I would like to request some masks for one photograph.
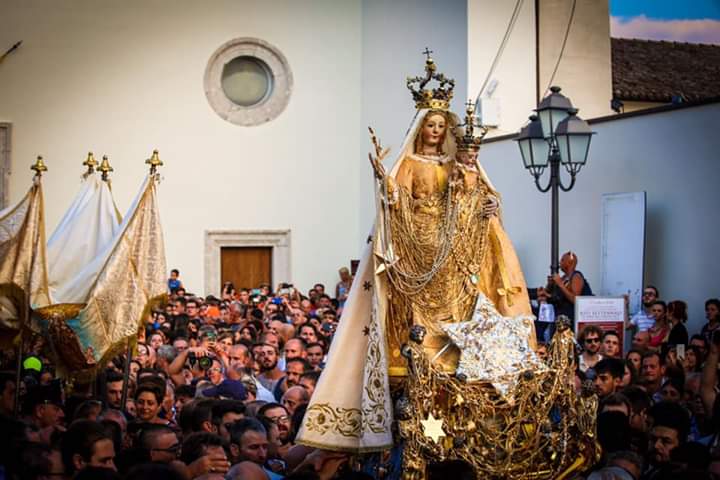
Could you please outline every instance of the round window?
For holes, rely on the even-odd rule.
[[[272,90],[272,77],[268,66],[261,60],[257,58],[249,56],[241,56],[233,59],[224,66],[222,74],[222,88],[226,96],[234,103],[241,106],[247,107],[259,104],[267,98]]]
[[[274,46],[260,39],[245,37],[230,40],[216,50],[211,57],[206,68],[204,82],[205,94],[212,109],[222,118],[237,125],[248,126],[258,125],[272,120],[282,113],[288,104],[292,90],[293,78],[290,67],[284,55]]]

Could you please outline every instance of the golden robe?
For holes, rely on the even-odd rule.
[[[390,375],[405,375],[407,363],[400,353],[401,346],[408,341],[408,329],[415,324],[423,325],[427,332],[423,345],[430,358],[450,372],[454,372],[460,353],[440,327],[445,322],[459,322],[469,320],[479,293],[485,294],[497,307],[500,314],[507,317],[531,314],[524,278],[516,254],[496,215],[488,217],[483,214],[483,207],[490,196],[498,196],[478,170],[457,169],[453,160],[446,157],[438,160],[409,154],[401,162],[394,178],[388,177],[388,189],[395,202],[387,209],[389,237],[385,243],[392,251],[391,266],[384,272],[388,293],[386,325],[387,331]],[[377,247],[383,242],[375,241]]]
[[[478,188],[460,189],[450,185],[451,164],[429,165],[416,175],[406,176],[400,171],[412,165],[404,160],[413,154],[415,141],[429,109],[418,110],[407,133],[392,169],[384,181],[377,184],[377,214],[374,229],[365,248],[328,355],[328,362],[319,380],[296,439],[299,444],[336,451],[357,452],[381,451],[392,446],[393,405],[389,385],[391,375],[404,375],[407,363],[400,353],[401,346],[407,339],[409,327],[416,322],[425,325],[434,338],[425,337],[438,353],[448,344],[446,336],[439,331],[439,322],[466,320],[479,291],[485,292],[503,315],[530,314],[524,279],[516,255],[496,216],[477,222],[480,207],[489,194],[497,195],[478,164]],[[445,220],[448,209],[459,213],[457,221],[450,222],[461,229],[447,232]],[[453,160],[455,151],[452,134],[448,135],[443,150]],[[440,357],[453,369],[453,354],[449,347]],[[473,276],[462,258],[481,259],[480,263],[472,266]],[[448,258],[454,252],[465,256],[461,258]],[[414,276],[399,275],[404,271],[415,272]],[[389,193],[388,186],[394,183],[397,188]],[[441,245],[444,249],[438,259],[438,250]],[[481,245],[471,239],[483,239]],[[472,252],[485,251],[483,256]],[[517,292],[508,299],[508,292]],[[434,270],[432,275],[422,274]]]

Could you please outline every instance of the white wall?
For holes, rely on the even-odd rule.
[[[564,94],[572,98],[576,105],[582,105],[580,115],[584,118],[591,118],[612,113],[610,109],[612,90],[608,0],[577,0],[567,43],[552,84],[562,86]],[[499,102],[500,124],[488,132],[488,138],[517,132],[537,105],[536,38],[535,0],[525,0],[503,53],[491,78],[499,81],[493,96]],[[468,19],[469,97],[477,96],[491,66],[510,21],[516,1],[468,0]],[[560,53],[574,0],[540,0],[539,7],[540,98],[544,97]]]
[[[690,331],[697,331],[704,322],[704,301],[711,297],[720,297],[720,259],[716,253],[720,231],[718,208],[720,201],[720,169],[717,164],[717,153],[720,149],[720,137],[714,133],[720,116],[720,104],[714,104],[597,123],[592,126],[597,133],[592,142],[587,166],[580,173],[575,187],[570,193],[560,193],[560,251],[574,250],[579,256],[579,270],[584,271],[596,292],[600,286],[600,252],[601,198],[602,193],[647,191],[647,220],[645,282],[658,286],[663,300],[683,299],[689,303]],[[550,195],[537,192],[530,175],[524,170],[516,143],[510,139],[484,145],[480,158],[496,187],[503,195],[504,223],[517,249],[529,284],[538,286],[543,283],[549,270],[550,216]]]
[[[565,94],[573,98],[576,105],[583,105],[580,114],[583,118],[591,118],[611,114],[610,103],[612,96],[612,77],[609,4],[608,0],[540,0],[539,24],[540,30],[540,63],[540,97],[545,96],[550,85],[558,85],[562,87]],[[568,29],[573,4],[575,9],[569,31]],[[562,47],[566,31],[568,35],[563,52]],[[552,76],[557,64],[557,72]],[[562,57],[558,63],[562,51]]]
[[[338,267],[357,255],[355,249],[360,233],[356,210],[360,172],[366,171],[356,152],[360,152],[361,54],[361,3],[351,0],[217,0],[209,3],[190,0],[128,0],[121,2],[98,2],[94,0],[4,0],[0,17],[0,45],[10,46],[17,40],[25,41],[20,49],[0,66],[0,121],[13,122],[14,132],[10,199],[15,202],[30,185],[30,165],[38,153],[44,154],[50,170],[44,178],[48,229],[50,233],[78,189],[81,163],[89,149],[98,157],[107,152],[114,167],[113,188],[117,202],[124,212],[147,170],[143,162],[154,148],[160,148],[164,179],[159,189],[167,249],[168,265],[181,269],[186,285],[199,292],[203,289],[203,232],[207,229],[292,229],[292,281],[306,289],[317,280],[333,285]],[[245,129],[224,121],[211,110],[203,91],[203,76],[209,56],[226,41],[239,36],[254,36],[272,43],[286,55],[294,74],[294,91],[286,111],[269,124]]]
[[[497,87],[493,95],[499,102],[501,123],[498,128],[494,128],[488,133],[489,137],[517,132],[526,120],[537,103],[535,97],[536,86],[535,23],[534,0],[525,0],[505,49],[495,70],[491,77],[498,81]],[[477,0],[468,0],[468,97],[476,98],[489,71],[507,28],[515,6],[515,1]]]
[[[372,149],[366,126],[373,126],[384,147],[390,147],[392,153],[397,151],[415,112],[415,107],[410,93],[406,87],[406,77],[424,74],[425,56],[421,53],[427,46],[431,49],[439,71],[456,80],[455,95],[452,105],[452,110],[462,115],[467,89],[468,53],[467,26],[467,0],[447,0],[440,2],[429,0],[363,0],[362,90],[363,95],[360,137],[361,152],[352,160],[360,165],[358,210],[347,211],[347,215],[359,215],[359,228],[364,234],[355,244],[359,252],[374,221],[375,209],[372,171],[366,154]]]

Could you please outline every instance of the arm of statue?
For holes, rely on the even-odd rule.
[[[369,153],[369,159],[374,171],[376,178],[381,181],[386,177],[386,172],[382,163],[389,151],[389,149],[383,149],[372,128],[368,127],[372,143],[376,154]]]
[[[496,215],[499,209],[500,203],[499,199],[496,196],[489,194],[486,199],[484,203],[483,210],[483,215],[486,217],[490,217]]]

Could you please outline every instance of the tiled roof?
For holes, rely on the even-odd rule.
[[[614,98],[625,100],[663,102],[671,102],[673,96],[682,96],[683,101],[692,102],[716,98],[720,98],[720,45],[713,45],[617,38],[612,38],[612,78]]]

